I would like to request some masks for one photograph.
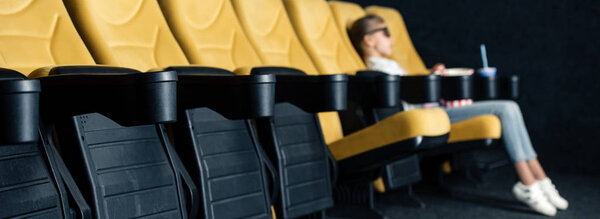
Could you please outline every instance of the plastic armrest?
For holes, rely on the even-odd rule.
[[[282,67],[258,67],[252,69],[251,74],[255,75],[270,74],[275,74],[277,82],[275,94],[275,102],[289,102],[299,107],[308,112],[312,113],[330,111],[340,111],[346,109],[347,97],[347,88],[348,76],[344,74],[318,75],[307,75],[303,72],[297,69]]]
[[[441,76],[441,97],[446,100],[450,100],[473,99],[473,80],[471,75],[462,75],[458,76]]]
[[[187,204],[188,218],[197,218],[199,213],[200,206],[200,202],[199,197],[200,197],[200,193],[198,189],[194,183],[190,175],[185,170],[184,166],[178,157],[175,162],[177,164],[178,174],[182,180],[182,182],[185,187],[187,191],[187,197],[189,201]],[[172,153],[176,154],[175,152]]]
[[[339,179],[339,174],[338,165],[335,159],[331,153],[328,149],[324,150],[326,151],[327,156],[331,169],[331,184],[333,189],[337,183],[338,177]]]
[[[176,180],[184,186],[187,193],[179,193],[184,196],[188,202],[182,203],[187,209],[188,218],[197,218],[200,207],[200,194],[193,180],[185,168],[185,167],[180,158],[175,150],[172,146],[166,134],[166,130],[164,125],[160,124],[156,126],[159,130],[160,136],[163,146],[164,145],[170,160],[176,173]]]
[[[39,105],[40,85],[38,80],[29,80],[21,74],[12,70],[0,68],[0,131],[0,145],[30,142],[36,142],[38,138],[37,130],[39,122]]]
[[[515,75],[510,75],[508,76],[500,76],[499,86],[500,92],[500,98],[505,99],[510,99],[515,100],[519,98],[519,76]]]
[[[187,66],[185,67],[170,67],[166,69],[177,72],[179,80],[178,91],[178,101],[180,109],[188,109],[202,107],[208,107],[218,112],[229,119],[246,119],[272,116],[273,110],[275,91],[275,76],[267,74],[261,75],[235,75],[229,71],[216,68]]]
[[[277,199],[278,195],[279,197],[280,183],[279,178],[277,174],[278,173],[276,169],[270,160],[268,156],[260,146],[259,144],[255,144],[262,163],[265,166],[269,173],[271,180],[271,187],[272,185],[271,192],[271,204],[274,204]]]
[[[42,118],[51,120],[63,117],[95,112],[101,113],[122,125],[128,126],[172,122],[176,121],[176,86],[177,76],[175,72],[169,71],[142,73],[129,69],[104,66],[63,66],[50,69],[41,69],[40,71],[49,71],[48,76],[40,77],[41,86],[43,91],[41,97]]]
[[[77,210],[77,214],[75,218],[88,219],[92,219],[92,212],[90,206],[88,205],[69,171],[64,163],[55,147],[53,145],[45,144],[46,150],[54,161],[56,165],[59,174],[65,186],[69,196],[73,200],[76,205]],[[42,141],[47,141],[43,134],[44,133],[39,132],[40,136],[42,136]],[[65,218],[67,217],[65,214]]]
[[[355,75],[350,77],[349,88],[349,99],[355,102],[364,108],[385,108],[394,107],[400,104],[400,97],[401,93],[400,86],[400,77],[377,71],[358,71]]]
[[[475,76],[475,99],[478,100],[505,99],[511,99],[516,100],[519,96],[519,77],[515,75],[508,76]]]
[[[413,103],[417,103],[438,102],[441,97],[441,78],[439,75],[429,74],[431,75],[407,76],[401,76],[401,85],[402,99],[408,102]]]

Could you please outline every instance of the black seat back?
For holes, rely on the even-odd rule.
[[[205,218],[271,218],[269,190],[267,186],[267,174],[263,166],[264,158],[260,152],[260,148],[249,120],[229,120],[218,113],[208,108],[187,109],[181,125],[186,126],[187,130],[181,128],[176,132],[178,136],[178,149],[198,187],[202,189],[204,213]]]
[[[53,177],[52,172],[40,147],[36,141],[31,143],[13,144],[8,145],[4,144],[0,145],[0,186],[0,217],[4,218],[15,217],[64,218],[63,206],[67,203],[61,197],[57,188],[58,184]]]
[[[121,126],[108,118],[96,113],[75,116],[67,123],[57,127],[59,140],[63,155],[89,202],[96,210],[95,215],[99,218],[122,218],[158,216],[168,218],[183,218],[185,214],[184,209],[180,204],[179,191],[176,179],[177,175],[167,154],[163,140],[164,133],[155,125],[150,125],[127,127]]]
[[[277,167],[282,187],[280,191],[282,195],[281,203],[276,203],[277,212],[282,212],[282,218],[294,218],[317,212],[333,206],[332,181],[331,173],[336,171],[330,169],[330,155],[328,149],[325,145],[321,132],[318,118],[316,114],[306,112],[291,103],[277,103],[275,107],[274,117],[257,122],[260,132],[260,137],[266,151],[272,159],[277,161]]]
[[[195,216],[194,200],[198,198],[193,183],[167,138],[163,123],[172,122],[176,119],[176,72],[131,73],[127,74],[110,72],[123,70],[107,67],[88,67],[87,71],[95,74],[83,74],[63,69],[55,75],[41,78],[43,92],[41,105],[50,119],[43,120],[46,126],[53,125],[61,153],[85,198],[93,210],[94,218],[121,218],[144,217],[186,218]]]
[[[39,96],[40,88],[38,80],[28,80],[18,72],[6,69],[0,69],[0,175],[0,218],[17,217],[64,218],[63,206],[66,204],[59,193],[57,180],[55,180],[46,155],[39,141],[38,129],[39,119]]]
[[[273,112],[275,77],[271,75],[257,75],[235,76],[227,70],[205,67],[184,67],[171,68],[179,73],[178,102],[180,108],[179,119],[174,132],[178,151],[195,182],[202,191],[203,212],[205,218],[272,218],[271,201],[278,195],[274,192],[269,192],[269,178],[274,191],[278,184],[272,166],[257,140],[250,118],[270,116]],[[272,173],[267,175],[267,169]]]

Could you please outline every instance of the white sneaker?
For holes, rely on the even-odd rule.
[[[544,193],[549,202],[554,205],[557,209],[562,210],[566,210],[568,207],[568,201],[562,197],[560,195],[556,189],[555,186],[547,176],[545,179],[537,181],[538,184],[540,184],[540,188]]]
[[[534,210],[542,214],[549,216],[555,216],[557,212],[556,207],[548,201],[540,187],[540,185],[536,182],[531,185],[527,186],[523,185],[521,182],[517,182],[513,187],[513,193],[518,200],[526,204]]]

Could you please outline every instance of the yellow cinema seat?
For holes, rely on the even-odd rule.
[[[232,70],[241,75],[247,75],[252,71],[265,66],[244,33],[233,8],[229,0],[185,0],[181,1],[159,0],[159,4],[172,31],[191,63]],[[278,175],[283,178],[279,182],[279,196],[272,207],[273,217],[277,215],[282,218],[295,218],[317,213],[333,206],[332,189],[329,167],[327,147],[317,141],[306,141],[301,145],[285,144],[294,140],[283,136],[279,133],[281,129],[298,131],[299,135],[304,135],[317,132],[316,128],[311,130],[301,126],[288,125],[281,127],[275,125],[274,118],[270,118],[255,119],[257,130],[261,144],[275,165]],[[281,109],[280,104],[275,104],[275,117]],[[284,138],[280,142],[276,138]]]
[[[245,110],[240,118],[230,119],[230,106],[237,106],[242,109],[246,100],[250,106],[256,103],[272,103],[272,92],[263,92],[262,100],[250,101],[246,98],[247,93],[236,93],[227,89],[252,83],[258,79],[261,85],[274,86],[273,75],[236,76],[230,71],[239,65],[255,65],[260,63],[249,44],[244,47],[244,37],[240,27],[219,25],[227,20],[217,19],[219,12],[206,10],[198,3],[221,4],[226,1],[161,1],[165,14],[169,15],[180,6],[187,10],[182,17],[169,16],[169,24],[165,18],[158,1],[138,0],[129,1],[111,0],[67,0],[65,3],[81,35],[93,56],[99,63],[129,67],[142,71],[154,69],[176,71],[179,77],[178,99],[179,117],[173,129],[173,136],[177,143],[177,149],[184,163],[202,192],[200,197],[202,209],[201,218],[274,218],[270,200],[277,193],[269,191],[267,180],[267,169],[272,169],[256,141],[255,131]],[[205,33],[215,33],[224,34],[217,38],[210,37]],[[177,33],[177,40],[168,25]],[[232,99],[219,97],[223,93]],[[203,90],[199,92],[189,92],[189,90]]]
[[[348,189],[356,185],[360,188],[369,188],[365,184],[369,184],[373,177],[373,172],[377,175],[383,166],[400,158],[413,155],[423,147],[443,144],[450,129],[448,117],[444,111],[439,109],[428,109],[394,114],[387,119],[345,136],[342,131],[340,119],[337,112],[320,113],[319,118],[325,140],[329,149],[337,161],[339,167],[342,180],[338,186]],[[298,36],[302,34],[298,29],[294,30],[282,1],[276,0],[261,0],[257,1],[233,0],[233,5],[244,30],[263,62],[269,65],[284,66],[301,69],[311,75],[324,75],[344,73],[354,75],[356,70],[361,70],[365,68],[364,64],[353,58],[343,43],[329,40],[338,36],[330,36],[311,51],[307,44],[302,42]],[[355,209],[364,209],[363,214],[357,214],[353,216],[375,217],[371,207],[360,206]],[[317,47],[325,47],[321,51],[328,60],[318,59],[311,55]],[[315,19],[321,19],[325,14],[318,10],[312,14]],[[317,27],[321,30],[338,30],[335,25]],[[354,213],[343,211],[333,211],[344,217]],[[332,34],[316,31],[311,33],[316,36]],[[362,189],[350,189],[345,191],[370,192]],[[341,200],[345,203],[348,196],[340,195]]]
[[[34,159],[42,153],[29,152],[30,148],[22,147],[21,154],[30,154],[30,163],[46,163],[59,166],[53,178],[67,184],[29,189],[29,193],[45,192],[47,196],[40,200],[32,201],[15,197],[8,201],[30,205],[16,211],[42,207],[35,214],[5,215],[1,217],[80,218],[109,218],[114,216],[134,218],[160,216],[170,218],[181,218],[194,217],[193,203],[185,198],[197,196],[196,189],[186,171],[173,163],[181,162],[168,143],[162,124],[175,121],[176,113],[175,107],[176,75],[172,72],[160,72],[142,73],[133,69],[97,65],[78,34],[62,1],[58,0],[2,0],[0,4],[0,26],[2,38],[0,42],[0,66],[16,69],[29,77],[36,77],[43,88],[40,100],[40,140],[44,145],[44,149],[49,155],[39,160]],[[28,175],[35,176],[34,185],[47,186],[52,180],[43,178],[41,169],[30,169],[40,165],[27,165]],[[87,213],[76,211],[54,200],[53,190],[59,190],[60,200],[87,205]],[[70,192],[74,186],[82,190],[83,198]],[[53,207],[63,208],[64,215],[54,214]],[[145,103],[155,103],[159,111],[143,105]],[[53,147],[55,137],[61,153]],[[161,90],[153,94],[154,87]]]
[[[91,218],[91,212],[88,203],[74,201],[84,199],[69,173],[62,168],[63,160],[55,151],[53,143],[45,140],[43,127],[40,127],[40,96],[41,86],[39,80],[25,77],[38,67],[62,64],[76,64],[80,63],[93,64],[92,59],[70,23],[64,10],[61,5],[51,1],[5,1],[0,1],[0,67],[0,133],[0,166],[2,166],[0,173],[0,218],[66,218],[76,214],[84,218]],[[68,41],[59,41],[64,36],[73,41],[73,47],[66,46]]]
[[[332,22],[330,27],[325,25],[317,27],[320,31],[311,32],[310,35],[317,37],[321,36],[326,37],[317,45],[310,46],[305,43],[301,44],[291,24],[284,6],[282,2],[277,0],[265,0],[255,1],[233,0],[233,5],[247,35],[259,54],[266,58],[265,64],[285,66],[301,69],[313,69],[321,74],[353,73],[357,70],[364,69],[364,64],[358,63],[349,55],[349,51],[342,42],[330,39],[341,39],[339,35],[332,36],[330,31],[323,32],[323,30],[334,30],[337,35],[337,28]],[[444,111],[439,109],[430,109],[411,112],[399,113],[376,125],[370,126],[360,131],[343,137],[339,118],[336,112],[320,116],[325,138],[331,152],[338,161],[349,160],[365,156],[371,151],[384,151],[386,147],[394,147],[393,143],[403,141],[421,136],[434,137],[444,136],[448,133],[450,126],[448,118]],[[325,14],[317,8],[309,16],[313,19],[321,19],[330,13],[328,7]],[[313,60],[316,64],[316,68],[306,54],[317,53],[326,58],[318,59],[313,56]],[[303,45],[310,52],[306,52],[300,47],[296,47],[291,45]],[[367,136],[375,141],[368,141],[362,136]],[[302,30],[297,28],[298,35],[302,36]],[[289,60],[302,60],[294,62],[286,62]],[[382,155],[382,157],[395,156],[393,155]],[[377,156],[368,155],[372,159]]]

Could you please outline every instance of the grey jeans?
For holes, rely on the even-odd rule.
[[[471,105],[445,109],[452,123],[460,121],[484,114],[491,114],[495,115],[500,119],[502,127],[502,138],[504,142],[504,146],[509,156],[513,163],[521,161],[529,161],[537,157],[535,150],[534,150],[525,125],[520,108],[514,101],[502,100],[496,100],[492,101],[482,101],[476,102]]]

